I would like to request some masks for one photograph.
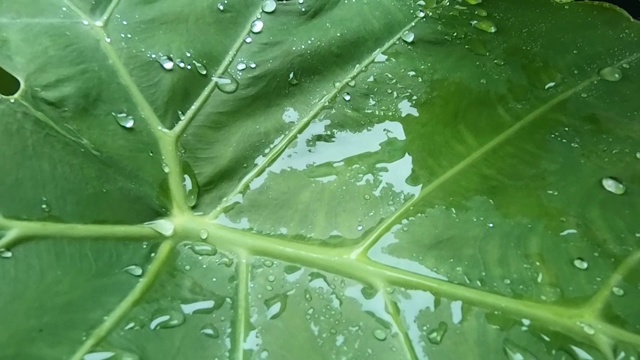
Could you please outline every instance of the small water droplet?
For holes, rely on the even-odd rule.
[[[116,355],[116,353],[111,351],[98,351],[94,352],[88,353],[83,356],[82,360],[106,360],[113,359]]]
[[[482,3],[482,0],[466,0],[467,3],[471,5],[476,5]]]
[[[195,176],[195,172],[188,162],[184,161],[182,165],[183,169],[183,182],[182,184],[185,191],[185,198],[187,206],[192,207],[197,203],[199,192],[199,185]]]
[[[163,161],[161,165],[163,172],[168,174],[170,172],[170,168],[169,168],[168,164],[167,164],[164,162]]]
[[[606,177],[601,180],[601,182],[603,187],[608,191],[612,193],[617,195],[621,195],[625,193],[626,189],[625,185],[619,180],[613,177]]]
[[[544,88],[546,90],[547,90],[555,86],[556,84],[556,82],[550,82],[546,84]]]
[[[224,4],[222,3],[218,3],[217,6],[218,10],[220,11],[224,11]]]
[[[599,76],[603,79],[609,81],[617,81],[621,80],[622,76],[622,72],[619,68],[615,67],[605,67],[599,71]]]
[[[268,319],[275,319],[282,315],[286,309],[288,297],[289,296],[285,293],[279,294],[265,300],[264,303],[267,309],[267,313],[266,314]]]
[[[426,15],[424,10],[421,9],[416,11],[416,16],[419,18],[424,18],[425,16]]]
[[[199,235],[200,239],[204,240],[208,238],[209,234],[207,230],[206,229],[202,229],[199,231]]]
[[[623,296],[625,293],[623,289],[619,287],[614,287],[616,286],[612,287],[612,292],[617,296]]]
[[[13,255],[13,253],[9,250],[2,248],[0,248],[0,258],[4,258],[5,259],[11,258]]]
[[[203,76],[207,74],[207,69],[205,65],[197,61],[193,61],[193,63],[195,67],[197,72]]]
[[[124,268],[123,271],[131,275],[138,277],[142,275],[143,274],[143,270],[140,266],[136,265],[131,265]]]
[[[218,251],[216,247],[207,243],[201,242],[197,242],[190,244],[190,246],[189,246],[193,253],[203,256],[213,256],[217,255]]]
[[[402,40],[406,42],[406,43],[410,43],[414,42],[415,36],[416,35],[412,32],[408,31],[406,32],[404,32],[401,36]]]
[[[163,55],[157,60],[164,69],[169,71],[173,69],[175,64],[173,60],[170,56]]]
[[[207,337],[214,339],[218,339],[220,335],[219,331],[215,325],[211,324],[204,324],[200,330],[200,333]]]
[[[265,0],[262,5],[262,11],[266,13],[273,13],[276,9],[277,5],[275,0]]]
[[[363,225],[358,225],[356,229],[358,230],[356,231],[362,231],[363,229]]]
[[[156,314],[151,321],[149,326],[151,330],[175,328],[181,325],[185,322],[185,318],[184,313],[180,310],[173,310],[161,311],[157,312],[157,316]]]
[[[356,81],[352,79],[353,80],[349,80],[347,83],[347,85],[351,87],[355,87],[356,83]]]
[[[244,42],[248,44],[252,43],[253,40],[252,39],[250,36],[246,36],[248,37],[245,37]]]
[[[298,81],[295,76],[294,72],[291,72],[288,77],[288,80],[289,84],[294,85],[298,84]]]
[[[581,327],[585,333],[586,333],[589,335],[594,335],[595,333],[595,329],[591,326],[585,323],[579,322],[576,324]]]
[[[275,280],[275,276],[273,275],[269,275],[268,274],[267,279],[270,282],[274,282]]]
[[[273,266],[273,261],[269,260],[264,260],[263,263],[264,266],[269,268]]]
[[[375,329],[377,330],[374,330],[373,334],[376,339],[380,341],[385,341],[387,338],[387,333],[385,330],[379,329]]]
[[[120,126],[124,128],[129,129],[133,128],[135,124],[135,120],[132,116],[125,113],[112,113],[113,116],[116,121]]]
[[[573,263],[575,267],[581,270],[585,270],[587,269],[589,265],[587,261],[580,257],[574,259]]]
[[[448,330],[448,326],[446,322],[440,321],[437,328],[433,329],[427,333],[427,340],[432,344],[437,345],[441,343],[443,338],[447,331]]]
[[[351,99],[351,95],[347,92],[346,92],[342,94],[343,99],[346,101],[350,101]]]
[[[482,19],[480,20],[471,22],[472,26],[480,30],[490,33],[494,33],[498,30],[497,29],[496,25],[491,21],[487,19]]]
[[[46,197],[42,197],[42,201],[41,208],[45,213],[49,213],[51,210],[51,208]]]
[[[478,8],[479,9],[475,9],[474,13],[479,16],[484,17],[485,17],[489,14],[488,13],[486,10]]]
[[[246,69],[247,67],[247,65],[245,63],[241,62],[239,62],[236,67],[236,68],[238,71],[242,71]]]
[[[366,200],[370,200],[371,198],[372,197],[368,194],[366,194],[362,197]]]
[[[171,220],[167,219],[160,219],[144,223],[144,225],[151,228],[161,234],[167,237],[173,235],[175,229],[175,225]]]
[[[263,30],[264,24],[264,23],[261,19],[257,19],[251,24],[250,29],[252,33],[259,33]]]
[[[238,81],[233,77],[229,75],[225,75],[227,76],[215,77],[214,76],[213,80],[216,81],[216,85],[218,89],[224,93],[233,93],[238,90],[239,85]]]

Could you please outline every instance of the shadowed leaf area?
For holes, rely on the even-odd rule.
[[[290,1],[34,0],[0,3],[0,292],[0,359],[128,359],[638,359],[640,350],[640,89],[640,24],[618,8],[603,3],[539,0],[500,1],[318,0]]]

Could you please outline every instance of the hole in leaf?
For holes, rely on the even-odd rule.
[[[0,66],[0,95],[5,96],[12,96],[16,94],[20,89],[21,85],[20,80]]]

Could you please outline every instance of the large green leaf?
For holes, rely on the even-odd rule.
[[[0,66],[22,82],[17,94],[0,97],[0,310],[0,359],[222,359],[226,358],[317,359],[638,359],[640,348],[640,101],[640,25],[618,9],[595,3],[541,0],[497,1],[327,0],[283,1],[233,0],[216,4],[208,0],[9,0],[0,2]]]

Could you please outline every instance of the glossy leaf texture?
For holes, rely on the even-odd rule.
[[[313,0],[295,1],[33,0],[0,3],[0,68],[20,81],[17,93],[0,96],[0,258],[0,357],[15,359],[299,359],[638,359],[640,346],[640,228],[640,25],[619,9],[599,3],[538,0],[503,1]]]

